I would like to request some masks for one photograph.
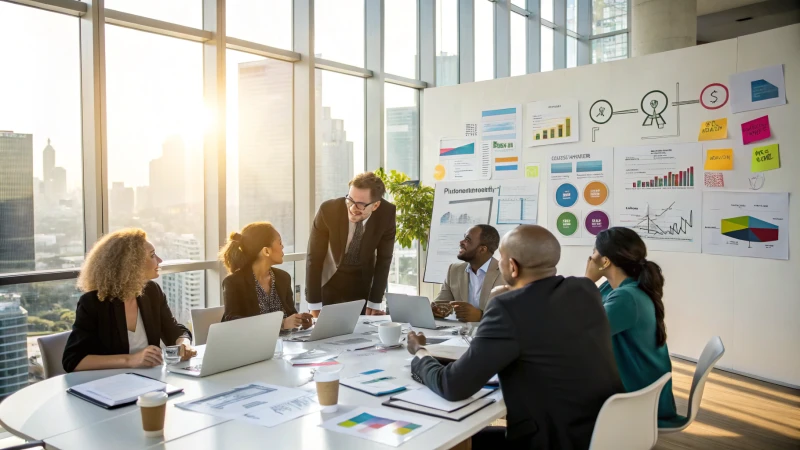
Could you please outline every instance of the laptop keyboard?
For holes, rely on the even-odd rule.
[[[202,363],[194,365],[190,366],[189,366],[184,369],[185,370],[192,372],[197,372],[197,373],[201,372],[202,367]]]

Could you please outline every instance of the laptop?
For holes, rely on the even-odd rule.
[[[386,297],[391,318],[394,322],[408,323],[413,327],[437,330],[449,328],[457,326],[458,322],[456,322],[452,325],[437,326],[430,304],[432,304],[427,297],[415,296],[387,293]]]
[[[283,312],[280,311],[239,319],[233,321],[217,323],[210,326],[203,355],[171,366],[167,366],[168,370],[173,373],[197,377],[203,377],[262,361],[269,359],[273,357],[283,317]],[[242,346],[247,343],[259,343],[259,345],[247,345],[247,350],[242,352]]]
[[[359,317],[366,303],[366,300],[357,300],[349,302],[323,306],[317,319],[315,325],[307,336],[302,336],[302,332],[298,333],[293,333],[292,341],[310,342],[337,336],[352,334],[358,322]]]

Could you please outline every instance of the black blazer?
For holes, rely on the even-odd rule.
[[[489,303],[469,349],[461,358],[445,367],[432,357],[416,358],[412,361],[412,371],[420,377],[428,387],[450,401],[465,399],[479,390],[494,374],[498,374],[508,412],[507,439],[525,438],[531,440],[531,448],[552,449],[588,449],[598,411],[609,396],[624,391],[612,350],[610,327],[596,286],[586,278],[553,276],[496,297]]]
[[[100,301],[95,290],[82,295],[77,304],[76,319],[66,345],[62,360],[63,367],[66,372],[73,372],[80,362],[88,355],[108,355],[129,354],[129,348],[124,303],[118,299]],[[157,283],[149,280],[141,296],[137,297],[137,302],[145,329],[149,345],[159,346],[161,340],[167,345],[173,345],[181,337],[191,339],[192,335],[187,328],[175,320],[168,306],[166,296]]]
[[[251,316],[260,315],[260,310],[252,267],[247,266],[227,276],[222,282],[224,309],[223,322]],[[292,284],[290,275],[286,272],[277,268],[272,267],[275,278],[275,286],[282,303],[284,315],[289,316],[297,313],[294,305]]]
[[[313,223],[308,245],[306,278],[307,300],[311,303],[326,302],[322,295],[322,278],[323,268],[329,249],[337,268],[340,264],[346,250],[349,227],[348,213],[344,197],[326,201],[320,206]],[[373,212],[367,223],[362,240],[361,247],[362,273],[364,282],[371,285],[368,301],[375,303],[381,303],[386,290],[388,277],[393,254],[396,230],[396,206],[383,198],[380,207]]]

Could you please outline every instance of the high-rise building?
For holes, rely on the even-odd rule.
[[[150,199],[153,209],[179,209],[186,208],[186,202],[185,149],[183,140],[178,136],[171,136],[165,140],[162,146],[162,156],[149,162],[149,185]]]
[[[344,196],[347,192],[349,181],[354,177],[354,165],[353,142],[347,140],[346,133],[343,120],[332,118],[331,107],[322,107],[322,76],[320,70],[316,70],[315,95],[316,133],[316,144],[315,179],[316,183],[315,202],[316,207],[326,200]]]
[[[110,200],[112,204],[111,208],[118,214],[129,215],[133,213],[134,207],[134,189],[130,187],[125,187],[123,182],[113,182],[110,194]]]
[[[27,332],[27,311],[20,306],[20,294],[0,294],[0,400],[16,391],[25,387],[28,383]]]
[[[238,147],[239,155],[238,179],[239,185],[239,227],[258,221],[271,221],[281,234],[287,252],[294,251],[294,217],[293,172],[294,164],[293,141],[293,66],[283,61],[266,59],[259,61],[243,63],[238,65],[239,88],[238,95],[239,111]]]
[[[44,197],[48,204],[52,205],[58,203],[67,197],[66,178],[66,170],[62,167],[55,166],[55,149],[52,147],[50,139],[47,140],[47,145],[43,151],[42,185]]]
[[[386,131],[387,158],[386,167],[390,170],[397,170],[403,172],[413,179],[419,179],[419,117],[417,107],[404,107],[386,108],[386,119],[387,127]]]
[[[457,85],[459,81],[459,55],[450,55],[446,52],[440,52],[440,54],[436,56],[436,78],[437,86],[442,86]]]
[[[144,211],[149,210],[152,206],[150,199],[149,186],[138,186],[135,190],[135,209],[138,214]]]
[[[179,323],[186,324],[191,320],[191,309],[201,308],[205,307],[205,286],[204,271],[191,271],[162,275],[160,284],[167,298],[168,304],[173,315]],[[176,260],[190,260],[197,261],[203,259],[202,248],[201,244],[194,235],[167,233],[164,237],[162,255],[163,259]]]
[[[32,135],[7,132],[0,132],[0,273],[31,271],[35,269],[34,214],[34,191]]]

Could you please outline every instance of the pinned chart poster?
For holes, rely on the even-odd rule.
[[[331,431],[346,434],[379,443],[396,447],[414,438],[437,425],[441,421],[421,417],[400,411],[359,407],[349,412],[327,420],[318,426]]]
[[[731,90],[731,112],[736,113],[778,106],[786,104],[786,99],[783,64],[734,74],[729,77],[729,83]]]
[[[614,225],[634,229],[646,243],[648,250],[701,252],[700,216],[702,199],[700,179],[695,176],[704,161],[700,144],[663,144],[648,146],[614,148],[614,167],[615,204]]]
[[[593,245],[597,234],[611,226],[611,218],[614,211],[611,186],[613,182],[613,148],[580,151],[553,151],[548,158],[549,169],[548,190],[550,198],[548,202],[548,227],[563,245]]]
[[[766,193],[715,191],[708,191],[703,194],[703,234],[702,249],[703,253],[724,255],[789,260],[789,193]]]
[[[551,100],[528,103],[526,107],[528,120],[531,126],[530,138],[530,147],[573,142],[579,142],[579,104],[577,100]]]
[[[522,178],[524,175],[521,162],[521,150],[517,140],[497,140],[491,141],[492,161],[492,179],[509,179]]]
[[[485,110],[481,112],[481,137],[484,141],[501,140],[520,140],[522,131],[522,114],[521,105]]]
[[[440,140],[439,162],[434,169],[434,179],[438,181],[453,181],[487,179],[491,177],[491,152],[487,146],[479,146],[474,138],[452,138]]]

